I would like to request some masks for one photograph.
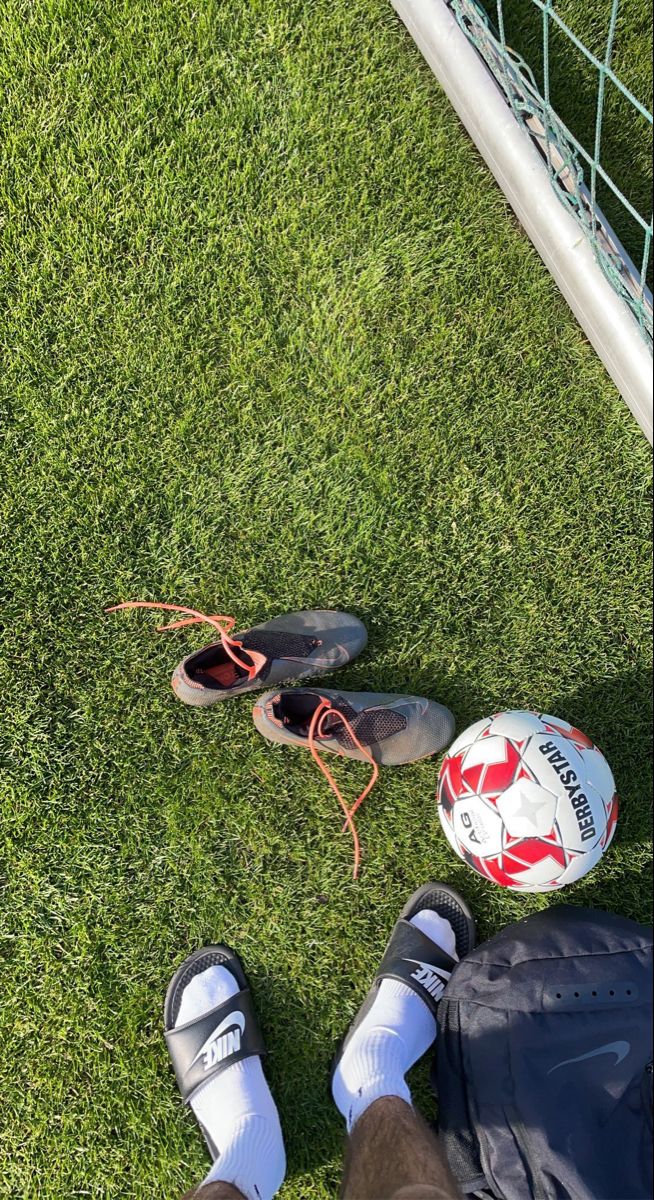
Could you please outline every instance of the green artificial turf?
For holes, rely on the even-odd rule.
[[[343,1128],[326,1095],[330,1054],[364,993],[400,904],[425,879],[444,876],[469,896],[485,937],[519,916],[563,899],[647,919],[649,871],[649,448],[387,0],[31,0],[7,0],[0,19],[3,428],[0,560],[2,743],[0,839],[0,1196],[30,1200],[176,1197],[206,1170],[202,1139],[179,1103],[160,1028],[163,995],[174,968],[193,947],[219,939],[235,945],[247,965],[271,1050],[268,1068],[286,1132],[289,1168],[284,1200],[323,1200],[337,1192]],[[612,851],[589,877],[560,897],[517,897],[482,881],[448,851],[435,812],[436,761],[385,772],[358,820],[365,865],[356,885],[335,801],[307,754],[266,744],[253,730],[247,699],[204,712],[177,704],[168,685],[175,661],[208,638],[202,631],[157,635],[153,614],[102,615],[103,606],[124,599],[163,599],[236,615],[241,627],[293,608],[331,606],[352,610],[369,625],[370,647],[338,680],[339,686],[421,692],[451,705],[460,728],[497,708],[533,706],[575,721],[606,750],[623,800]],[[334,767],[350,796],[367,776],[357,763]]]

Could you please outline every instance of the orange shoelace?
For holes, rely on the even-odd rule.
[[[353,817],[374,786],[379,776],[379,769],[371,754],[360,742],[348,718],[336,708],[326,698],[322,698],[312,717],[308,734],[308,745],[313,758],[334,792],[345,815],[342,831],[349,830],[353,840],[354,853],[353,878],[358,879],[361,858],[360,843]],[[324,727],[327,716],[340,720],[354,743],[372,769],[371,778],[351,808],[349,808],[331,772],[321,758],[316,743],[317,738],[329,736]]]
[[[186,618],[157,627],[157,631],[162,632],[202,623],[206,623],[218,630],[223,648],[231,660],[241,669],[246,672],[249,681],[256,677],[266,660],[264,655],[245,649],[239,641],[229,636],[236,623],[233,617],[222,615],[207,615],[191,608],[171,604],[147,602],[126,602],[113,606],[107,607],[104,612],[113,612],[121,610],[139,608],[161,610],[188,614]],[[251,661],[246,661],[239,655],[239,651]]]
[[[312,717],[308,735],[308,743],[311,754],[336,796],[345,816],[342,831],[349,830],[353,839],[354,853],[353,878],[358,879],[361,857],[360,843],[353,817],[376,783],[379,775],[379,769],[371,754],[360,742],[348,718],[327,700],[322,698]],[[350,809],[347,804],[331,772],[321,758],[316,743],[317,739],[327,736],[324,727],[327,716],[340,720],[357,748],[372,768],[371,778]],[[157,627],[158,632],[170,631],[198,624],[206,623],[218,630],[223,648],[232,661],[246,673],[249,681],[256,677],[266,661],[265,656],[253,651],[246,650],[238,640],[228,636],[235,625],[235,618],[220,614],[208,615],[188,607],[170,604],[150,602],[126,602],[105,608],[106,613],[138,608],[181,613],[186,614],[185,618]],[[246,662],[240,655],[239,651],[251,660]]]

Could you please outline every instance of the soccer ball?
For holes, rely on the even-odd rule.
[[[483,877],[505,887],[524,892],[547,892],[577,881],[595,866],[612,840],[618,816],[618,803],[613,776],[605,757],[585,734],[561,719],[526,711],[511,711],[494,715],[471,726],[452,744],[439,772],[438,809],[445,836],[456,853]]]

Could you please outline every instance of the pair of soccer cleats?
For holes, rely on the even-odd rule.
[[[144,602],[131,602],[114,606],[106,611],[134,608],[158,609],[181,615],[158,629],[163,632],[205,623],[217,629],[218,639],[185,657],[174,670],[171,683],[176,697],[191,706],[208,707],[231,697],[266,689],[253,708],[254,725],[271,742],[306,747],[336,794],[354,843],[354,875],[358,875],[360,848],[353,817],[377,780],[379,767],[401,765],[439,753],[452,741],[455,720],[447,708],[433,701],[412,695],[342,691],[306,686],[285,687],[345,667],[364,650],[368,639],[365,627],[354,615],[330,610],[301,611],[281,616],[234,634],[235,621],[231,617],[205,614],[182,606]],[[371,778],[353,805],[347,804],[321,755],[322,751],[369,763]]]

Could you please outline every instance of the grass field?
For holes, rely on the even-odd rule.
[[[3,428],[0,561],[2,722],[0,972],[0,1195],[15,1200],[176,1197],[206,1171],[205,1153],[192,1119],[181,1110],[161,1033],[161,1002],[173,968],[190,949],[216,938],[236,945],[248,966],[271,1050],[268,1068],[286,1131],[289,1168],[284,1200],[323,1200],[337,1191],[342,1126],[326,1095],[332,1048],[362,998],[400,904],[427,877],[447,877],[471,899],[483,934],[558,899],[647,918],[650,865],[650,450],[386,0],[233,0],[197,5],[181,0],[7,0],[0,22],[2,185]],[[499,707],[535,706],[575,721],[602,745],[616,774],[623,810],[614,847],[599,868],[561,898],[518,898],[484,883],[446,849],[434,807],[436,761],[386,772],[359,818],[365,868],[355,885],[334,799],[308,757],[258,738],[245,699],[205,713],[178,705],[167,684],[174,664],[204,633],[156,634],[151,614],[102,615],[103,606],[124,599],[162,599],[236,615],[240,627],[299,606],[350,608],[369,625],[370,647],[339,684],[425,693],[450,705],[460,727]],[[647,6],[633,2],[635,69],[643,71]],[[341,762],[337,778],[355,796],[366,770]]]

